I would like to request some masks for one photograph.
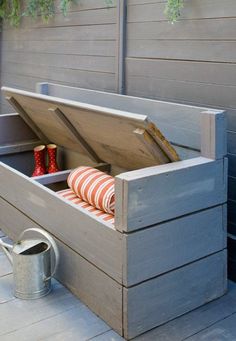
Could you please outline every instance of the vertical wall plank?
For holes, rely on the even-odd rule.
[[[116,61],[117,59],[116,66],[116,74],[117,92],[121,94],[125,94],[125,68],[126,46],[126,34],[127,12],[127,0],[119,0],[117,3],[117,50]]]

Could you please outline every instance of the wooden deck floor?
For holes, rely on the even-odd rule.
[[[113,331],[65,288],[54,280],[53,287],[53,292],[49,295],[36,301],[27,301],[16,299],[12,293],[12,269],[4,253],[0,252],[0,341],[34,341],[45,340],[62,341],[66,340],[81,341],[89,340],[98,341],[121,341],[123,339]],[[236,284],[229,282],[229,293],[221,298],[192,312],[172,321],[141,336],[135,339],[135,341],[179,341],[183,340],[194,341],[231,341],[236,340]]]

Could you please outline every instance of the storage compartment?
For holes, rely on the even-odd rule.
[[[40,226],[54,235],[59,246],[62,260],[56,277],[119,333],[129,339],[170,320],[224,294],[226,289],[226,211],[227,189],[226,133],[225,112],[105,93],[44,83],[40,88],[44,91],[43,95],[7,88],[3,89],[5,96],[19,114],[0,116],[0,143],[0,223],[4,232],[14,239],[25,227]],[[66,187],[66,180],[70,170],[80,165],[95,167],[115,176],[115,224],[106,222],[59,196],[56,191]],[[62,171],[31,179],[33,168],[33,146],[52,142],[59,146],[58,159]]]

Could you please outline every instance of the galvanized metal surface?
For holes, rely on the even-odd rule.
[[[13,268],[14,296],[23,299],[36,299],[47,295],[51,290],[51,279],[58,264],[58,255],[57,246],[48,233],[39,229],[34,228],[25,230],[19,237],[19,241],[13,245],[4,241],[5,240],[0,239],[0,245],[11,263]],[[49,240],[39,239],[22,239],[26,232],[35,232],[42,235]],[[53,271],[51,268],[51,260],[52,248],[56,256],[55,264]]]

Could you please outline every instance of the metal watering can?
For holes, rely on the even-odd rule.
[[[38,228],[30,228],[23,231],[14,245],[9,244],[0,239],[0,244],[8,258],[13,266],[14,292],[15,297],[23,299],[35,299],[47,295],[51,290],[51,279],[56,272],[59,260],[59,254],[57,246],[53,238],[46,232]],[[44,236],[48,240],[40,239],[28,239],[22,240],[23,236],[30,231],[34,231]],[[51,251],[54,250],[55,260],[53,271],[51,271]]]

